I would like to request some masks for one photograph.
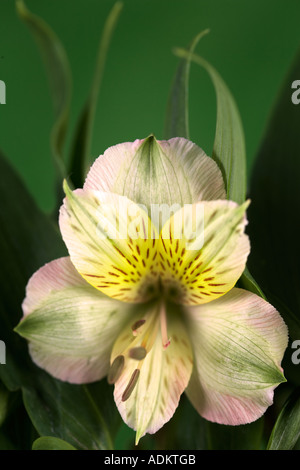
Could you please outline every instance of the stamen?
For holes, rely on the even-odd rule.
[[[140,369],[135,369],[131,376],[131,377],[127,386],[124,392],[123,391],[122,400],[123,402],[127,400],[129,398],[133,391],[138,380],[140,372]]]
[[[141,346],[137,346],[139,347],[135,347],[129,350],[129,357],[131,358],[139,361],[144,359],[146,356],[147,352],[145,348]]]
[[[125,360],[123,355],[118,355],[114,360],[110,368],[107,379],[109,384],[113,384],[117,381],[121,374],[124,367],[124,364]]]
[[[145,324],[146,320],[142,319],[137,321],[132,325],[131,329],[132,327],[132,332],[134,336],[137,336],[138,332],[137,330],[144,324]]]
[[[140,345],[142,347],[146,350],[148,354],[152,348],[157,336],[159,325],[158,318],[157,314],[153,314],[149,320],[147,328],[146,327],[145,332],[143,335],[142,341]]]
[[[161,331],[162,339],[163,349],[166,349],[170,344],[170,339],[168,338],[167,329],[167,317],[166,312],[165,305],[162,301],[160,308],[160,319]]]

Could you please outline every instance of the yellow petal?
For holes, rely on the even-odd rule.
[[[181,395],[187,386],[192,371],[193,359],[191,347],[184,324],[177,311],[171,310],[172,306],[167,306],[168,324],[168,333],[170,337],[170,344],[165,350],[162,345],[162,338],[159,326],[159,303],[144,307],[143,315],[138,318],[145,320],[133,336],[133,324],[128,325],[120,335],[113,349],[111,360],[112,366],[116,358],[124,357],[124,364],[122,372],[116,381],[114,395],[117,406],[124,421],[131,427],[137,431],[136,442],[146,433],[154,433],[164,425],[172,416],[178,404]],[[140,356],[134,359],[128,352],[134,350],[136,351],[138,347],[145,347],[147,354],[143,359],[139,360]]]
[[[139,302],[147,300],[154,295],[157,284],[156,260],[158,243],[156,231],[146,213],[137,205],[123,196],[119,196],[111,193],[77,190],[73,192],[65,185],[66,198],[60,212],[60,228],[69,252],[71,260],[77,270],[86,281],[107,295],[128,302]]]
[[[173,301],[188,305],[207,303],[223,295],[233,287],[245,268],[246,260],[250,250],[248,237],[244,233],[244,228],[246,224],[245,212],[248,202],[240,206],[230,201],[204,201],[193,205],[187,205],[173,215],[164,226],[161,232],[160,239],[159,262],[160,274],[164,288],[168,295]]]

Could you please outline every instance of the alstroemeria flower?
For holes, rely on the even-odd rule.
[[[227,200],[222,175],[216,163],[194,144],[182,138],[159,142],[152,137],[111,147],[91,167],[83,189],[71,191],[65,183],[66,198],[60,212],[60,229],[70,256],[50,262],[35,273],[29,281],[23,306],[24,316],[17,328],[18,332],[29,340],[30,352],[34,362],[57,378],[74,383],[85,383],[98,380],[107,375],[110,383],[114,384],[114,399],[124,421],[136,431],[137,440],[146,433],[154,433],[171,418],[184,391],[198,412],[207,419],[219,423],[234,425],[251,422],[261,416],[272,402],[274,388],[285,379],[280,364],[287,345],[287,329],[278,312],[266,301],[250,292],[234,287],[244,269],[250,248],[248,237],[245,233],[247,201],[242,206]],[[161,211],[150,211],[157,206]],[[172,208],[172,213],[161,209]]]

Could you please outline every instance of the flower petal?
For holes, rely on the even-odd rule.
[[[138,330],[138,334],[134,337],[129,324],[122,332],[114,346],[111,359],[112,365],[116,358],[121,356],[125,358],[124,368],[115,385],[114,398],[123,420],[131,427],[137,431],[136,442],[146,433],[154,433],[164,425],[172,416],[177,407],[181,395],[188,383],[191,374],[193,361],[191,347],[184,324],[176,311],[170,311],[170,305],[168,309],[168,332],[170,336],[170,345],[164,350],[159,327],[158,304],[149,307],[144,315],[136,318],[146,320]],[[145,345],[147,352],[146,357],[140,360],[129,355],[129,351],[136,351],[137,347]],[[151,348],[148,347],[150,342]]]
[[[29,340],[30,353],[34,362],[54,376],[62,380],[74,383],[85,383],[98,380],[107,374],[112,346],[124,323],[128,321],[129,310],[124,303],[108,298],[88,284],[76,271],[68,257],[58,259],[47,264],[38,270],[30,279],[26,291],[26,297],[23,303],[24,317],[16,328],[17,333]]]
[[[246,260],[250,250],[248,237],[244,233],[244,229],[247,222],[245,212],[248,202],[240,206],[231,201],[204,201],[191,205],[186,205],[172,216],[164,226],[160,235],[160,249],[159,253],[161,276],[164,285],[168,285],[173,301],[188,305],[207,303],[223,295],[233,287],[245,268]]]
[[[274,388],[280,383],[285,381],[280,364],[287,345],[287,329],[282,319],[276,310],[267,302],[253,293],[235,288],[225,296],[208,304],[195,307],[186,307],[185,310],[189,320],[189,332],[193,347],[195,364],[192,376],[186,392],[191,402],[201,415],[208,420],[222,424],[236,425],[252,422],[261,416],[272,403]]]
[[[226,199],[226,193],[223,178],[220,170],[216,163],[206,155],[204,151],[193,143],[183,138],[174,138],[167,141],[157,141],[153,135],[147,138],[130,143],[124,143],[108,148],[95,162],[89,172],[84,185],[85,190],[109,191],[126,196],[133,201],[145,205],[148,209],[155,204],[181,205],[195,202],[199,200],[205,200]]]
[[[158,274],[155,269],[158,240],[158,236],[149,218],[142,208],[130,201],[125,197],[110,193],[89,192],[81,190],[70,191],[65,184],[66,198],[64,204],[61,209],[59,222],[63,238],[66,244],[72,261],[79,273],[92,285],[109,296],[127,302],[138,302],[145,301],[153,296],[156,288]]]

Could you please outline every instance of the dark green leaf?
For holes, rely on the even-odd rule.
[[[32,448],[34,450],[76,450],[76,448],[71,445],[67,442],[63,440],[58,438],[45,436],[46,437],[41,437],[34,441]]]
[[[297,388],[288,399],[280,413],[273,429],[268,445],[268,450],[292,450],[300,436],[300,388]]]
[[[233,426],[220,425],[215,423],[207,423],[207,429],[209,445],[208,448],[211,450],[260,450],[262,445],[263,425],[264,421],[263,418],[247,425]]]
[[[22,0],[17,0],[16,5],[19,16],[26,23],[33,35],[39,47],[45,65],[54,107],[55,122],[51,134],[51,145],[59,181],[65,176],[65,165],[63,157],[63,149],[68,122],[70,101],[71,97],[71,74],[68,59],[64,48],[56,35],[44,20],[33,14],[29,11]]]
[[[290,336],[296,339],[300,337],[300,246],[299,242],[300,208],[300,141],[299,137],[300,121],[300,107],[292,103],[291,97],[293,91],[291,87],[293,81],[300,76],[300,52],[299,52],[283,84],[272,113],[263,139],[259,149],[256,161],[251,178],[250,191],[251,204],[248,212],[249,218],[249,233],[252,247],[249,262],[249,267],[268,299],[277,307],[288,325]]]
[[[113,447],[111,434],[108,425],[109,419],[104,418],[103,410],[105,410],[107,418],[110,416],[106,413],[113,413],[116,408],[112,399],[112,387],[109,387],[105,380],[92,385],[93,387],[85,385],[73,385],[56,380],[51,377],[47,374],[40,371],[36,374],[35,381],[31,387],[24,387],[23,392],[24,403],[28,413],[35,427],[40,435],[45,436],[57,437],[65,440],[78,449],[92,450],[99,449],[110,449]],[[94,394],[99,396],[95,399]]]
[[[6,348],[6,365],[0,365],[0,376],[7,387],[11,390],[19,388],[22,382],[27,380],[28,357],[26,344],[13,330],[19,321],[22,315],[21,305],[25,295],[25,287],[32,273],[47,262],[66,253],[65,247],[60,236],[58,229],[50,219],[40,211],[20,179],[0,153],[0,196],[2,203],[0,207],[0,254],[1,258],[0,287],[1,291],[0,300],[0,324],[1,340],[5,342]]]
[[[5,342],[7,349],[6,364],[0,365],[0,377],[8,389],[13,390],[22,388],[25,405],[32,422],[40,435],[58,437],[66,440],[77,448],[106,448],[111,446],[110,430],[116,429],[120,419],[113,401],[112,388],[103,382],[87,386],[72,385],[56,380],[34,365],[29,357],[26,342],[13,331],[22,316],[21,305],[25,295],[25,288],[31,274],[47,262],[67,254],[57,227],[50,218],[42,213],[29,195],[22,182],[2,156],[0,156],[0,195],[2,203],[0,207],[0,222],[1,226],[0,239],[1,270],[0,275],[0,325],[1,339]]]
[[[165,127],[165,139],[170,139],[173,137],[184,137],[189,139],[189,114],[188,110],[189,92],[189,77],[190,73],[191,57],[190,57],[201,38],[209,32],[207,29],[196,36],[189,46],[188,50],[189,56],[181,60],[176,71],[171,90],[168,102],[167,109]]]
[[[8,409],[9,393],[8,391],[0,381],[0,426],[1,426],[5,419],[7,414]]]
[[[191,404],[186,395],[184,393],[181,397],[179,406],[176,411],[174,416],[171,421],[162,428],[161,433],[165,438],[165,448],[171,449],[188,450],[207,450],[208,446],[207,433],[207,421],[199,415],[199,414]]]
[[[1,430],[0,433],[0,450],[16,450],[13,444]]]
[[[212,156],[219,165],[222,171],[227,189],[227,198],[238,203],[244,202],[246,191],[246,156],[245,149],[244,134],[240,117],[234,98],[222,78],[213,66],[204,59],[197,55],[185,50],[176,48],[174,52],[180,57],[190,60],[203,67],[207,72],[211,79],[215,89],[217,101],[217,117],[215,138],[213,147]]]
[[[37,438],[38,436],[30,420],[23,404],[21,392],[17,391],[18,392],[9,392],[9,396],[7,406],[5,420],[0,429],[1,430],[0,437],[0,449],[13,448],[23,450],[31,449],[33,440]]]
[[[89,95],[86,103],[79,118],[74,138],[71,154],[71,159],[70,170],[72,182],[75,187],[82,187],[86,172],[89,166],[90,148],[92,136],[94,120],[97,106],[97,102],[104,71],[108,51],[115,27],[123,6],[122,2],[117,2],[113,7],[105,23],[99,46],[96,67]]]

